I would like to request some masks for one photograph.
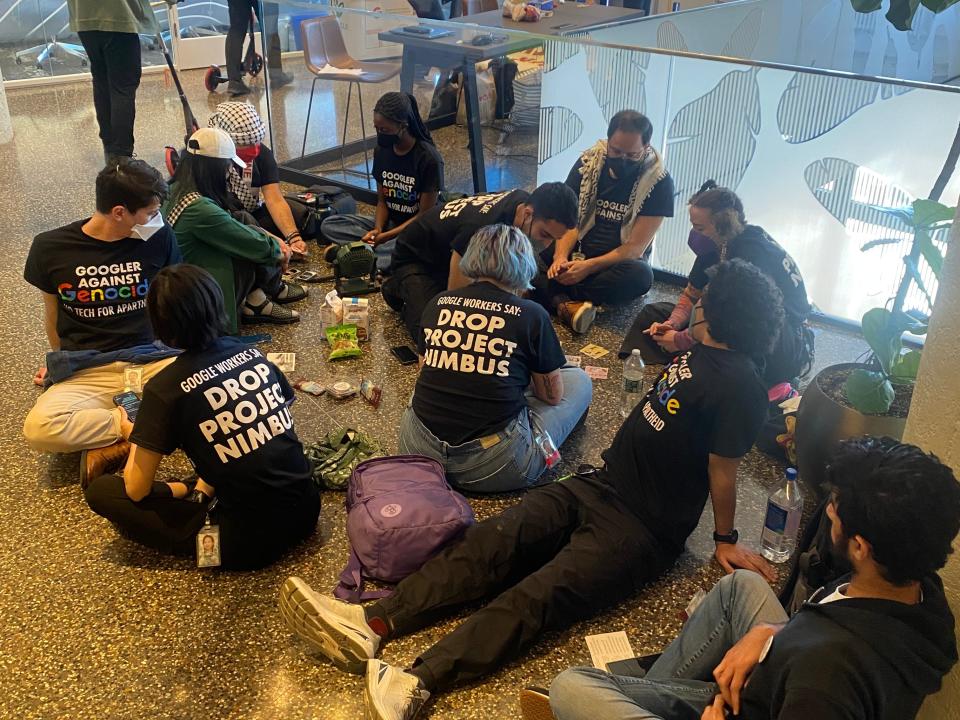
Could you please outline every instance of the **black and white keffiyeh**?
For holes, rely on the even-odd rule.
[[[230,101],[219,104],[208,122],[209,127],[218,128],[227,133],[238,147],[257,145],[263,141],[266,131],[262,120],[253,106],[247,102]],[[252,186],[253,163],[249,163],[242,171],[231,165],[228,177],[228,188],[247,212],[256,211],[262,204],[260,189]]]

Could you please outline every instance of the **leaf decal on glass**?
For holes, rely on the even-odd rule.
[[[795,73],[780,99],[777,110],[777,121],[780,132],[786,142],[793,144],[807,142],[828,132],[846,120],[859,110],[876,101],[880,85],[871,82],[803,73]]]
[[[756,76],[758,68],[751,68],[743,71],[733,71],[725,75],[710,92],[698,98],[679,110],[671,123],[668,134],[668,164],[680,197],[687,197],[697,190],[704,180],[712,177],[722,186],[736,188],[753,157],[761,121],[759,92]]]
[[[577,55],[581,51],[581,46],[573,42],[557,40],[559,41],[544,41],[544,64],[543,73],[548,73],[556,69],[569,59]]]
[[[642,113],[646,113],[645,90],[645,69],[649,66],[650,54],[627,49],[591,45],[585,47],[588,75],[593,92],[604,118],[608,122],[614,114],[624,109],[631,109]]]
[[[666,163],[675,183],[675,195],[683,202],[698,190],[704,180],[713,178],[721,185],[736,189],[754,156],[757,135],[761,125],[760,102],[756,68],[729,72],[723,76],[710,92],[690,102],[676,113],[669,127],[667,140]],[[687,273],[692,258],[686,243],[689,226],[684,222],[664,223],[658,233],[656,251],[658,265],[676,272]]]
[[[758,42],[763,14],[762,8],[754,8],[741,22],[724,47],[722,54],[727,57],[750,58]]]
[[[663,22],[659,27],[657,31],[657,44],[659,48],[683,51],[687,51],[688,47],[682,35],[679,30],[673,22],[668,20]]]
[[[889,30],[887,32],[887,42],[882,66],[881,75],[885,77],[894,78],[899,77],[898,72],[898,51]],[[901,95],[910,91],[910,88],[899,86],[885,84],[881,86],[881,95],[882,99],[887,99],[896,95]]]
[[[568,108],[556,106],[549,106],[540,108],[540,126],[538,152],[538,160],[540,164],[571,146],[580,136],[583,132],[583,121],[577,114]]]
[[[878,173],[840,158],[828,157],[809,164],[804,171],[804,178],[811,192],[824,208],[840,222],[846,226],[853,220],[898,233],[905,233],[910,230],[905,223],[890,213],[882,212],[879,207],[899,207],[909,205],[913,199],[909,193],[891,183]],[[872,233],[873,237],[880,237],[878,233]]]

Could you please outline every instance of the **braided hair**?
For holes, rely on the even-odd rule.
[[[388,92],[379,98],[374,108],[374,112],[391,121],[405,125],[410,133],[418,140],[435,145],[432,137],[421,117],[416,100],[413,95],[401,92]]]
[[[712,220],[722,243],[725,243],[743,232],[746,221],[742,200],[731,190],[724,187],[719,187],[714,180],[706,180],[698,192],[691,197],[689,204],[710,211]]]

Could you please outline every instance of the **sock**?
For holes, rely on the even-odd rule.
[[[371,606],[364,609],[366,621],[370,628],[379,636],[384,639],[389,638],[392,629],[387,615],[379,602]]]

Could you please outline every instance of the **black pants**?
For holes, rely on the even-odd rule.
[[[592,615],[627,596],[662,572],[672,559],[656,547],[643,523],[625,507],[613,488],[597,476],[590,478],[577,477],[529,492],[519,504],[469,529],[461,541],[446,549],[398,585],[395,593],[378,604],[396,635],[411,632],[467,603],[494,598],[419,657],[415,672],[430,689],[481,677],[532,645],[545,630],[561,628]]]
[[[269,299],[274,297],[282,290],[282,270],[279,265],[260,265],[238,258],[233,258],[235,300],[238,310],[238,318],[242,314],[244,303],[248,295],[256,289],[262,290]]]
[[[763,381],[768,388],[784,382],[793,382],[808,371],[812,356],[813,337],[806,325],[796,326],[785,325],[773,349],[760,363]],[[623,359],[635,348],[639,348],[645,363],[652,364],[664,364],[672,360],[673,354],[664,352],[650,336],[642,333],[653,323],[667,320],[675,307],[673,303],[662,302],[645,305],[636,318],[624,338],[619,354]]]
[[[392,274],[383,282],[382,293],[385,301],[392,308],[400,312],[402,320],[415,343],[419,338],[421,319],[426,305],[439,293],[446,289],[447,275],[442,276],[426,266],[412,261],[391,269]]]
[[[95,31],[81,31],[79,37],[88,57],[92,79],[95,111],[100,131],[99,135],[106,155],[133,156],[134,147],[135,100],[141,77],[141,49],[139,36],[134,33]]]
[[[257,4],[254,0],[228,0],[229,26],[225,42],[225,57],[229,81],[240,81],[243,75],[243,51],[244,39],[248,34],[252,11],[256,12]],[[265,61],[271,73],[282,69],[281,48],[278,27],[279,8],[276,4],[264,3],[264,30],[267,36],[263,41],[267,49]]]
[[[536,292],[536,297],[547,309],[554,309],[556,297],[563,296],[575,301],[588,301],[600,305],[623,305],[645,295],[651,288],[653,281],[653,273],[649,264],[643,259],[623,261],[589,276],[578,284],[567,286],[546,278],[545,266],[533,281]]]
[[[195,553],[195,538],[206,519],[206,506],[174,498],[165,483],[155,483],[149,496],[135,503],[126,495],[122,478],[116,475],[104,475],[91,482],[84,492],[85,498],[91,509],[114,524],[120,534],[136,542],[164,553],[176,555],[191,555]],[[256,569],[272,563],[294,545],[307,538],[314,532],[320,508],[320,495],[314,490],[298,508],[285,513],[266,513],[253,517],[227,512],[216,506],[210,511],[211,522],[220,527],[221,567],[225,569]]]
[[[442,0],[408,0],[418,17],[426,19],[447,20],[442,8]],[[461,0],[449,0],[451,5],[450,14],[450,19],[458,17],[462,15],[462,9]]]
[[[286,202],[290,209],[297,228],[305,241],[315,240],[319,232],[319,224],[313,211],[302,203],[286,198]],[[283,237],[283,234],[274,222],[265,203],[252,214],[260,227],[272,234]]]

